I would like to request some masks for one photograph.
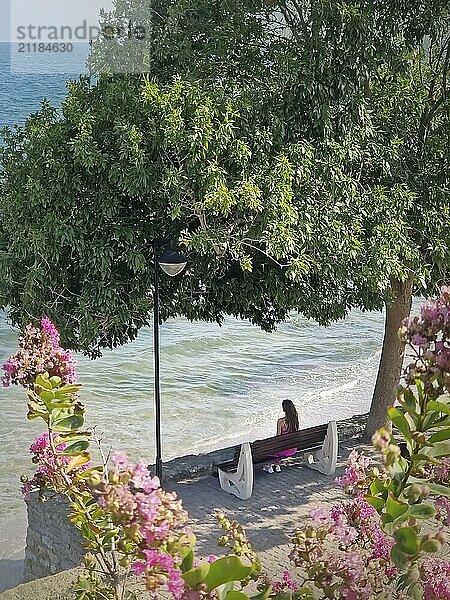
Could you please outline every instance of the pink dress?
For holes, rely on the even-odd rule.
[[[297,452],[297,448],[292,448],[270,455],[270,456],[275,458],[279,458],[288,457],[293,455]],[[281,428],[281,435],[286,435],[284,434],[290,433],[283,420],[283,422]]]

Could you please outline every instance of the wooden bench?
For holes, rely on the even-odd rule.
[[[301,456],[308,467],[327,475],[334,474],[336,467],[338,448],[338,438],[336,421],[330,423],[287,434],[243,444],[236,447],[234,458],[217,466],[219,481],[223,490],[245,500],[250,498],[253,490],[253,465],[258,464],[272,462],[279,459],[273,458],[274,454],[293,448],[297,448],[295,456]]]

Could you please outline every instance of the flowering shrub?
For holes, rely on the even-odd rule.
[[[312,524],[297,531],[294,537],[291,558],[303,573],[303,582],[313,581],[322,598],[385,598],[450,599],[450,563],[443,557],[430,558],[430,554],[439,553],[446,541],[445,529],[450,523],[449,479],[450,467],[450,288],[444,287],[439,298],[422,307],[420,316],[405,320],[399,334],[409,345],[411,362],[406,369],[404,384],[398,390],[398,406],[389,408],[388,415],[405,445],[403,452],[393,432],[383,428],[375,434],[373,441],[382,463],[377,467],[374,460],[356,451],[351,452],[345,474],[336,480],[353,499],[330,510],[316,509],[311,512]],[[427,519],[435,525],[426,531],[422,525]]]
[[[34,386],[37,375],[47,373],[49,377],[58,376],[63,383],[72,383],[77,380],[76,371],[76,364],[70,351],[63,349],[60,345],[60,335],[53,323],[45,316],[41,321],[40,328],[34,327],[30,325],[26,326],[24,333],[19,336],[18,344],[19,348],[17,353],[9,358],[2,367],[4,374],[2,378],[3,387],[7,387],[13,384],[29,387]]]
[[[40,436],[36,437],[30,447],[30,451],[33,456],[31,461],[38,465],[34,476],[30,479],[23,477],[21,490],[24,495],[25,500],[29,499],[31,490],[44,490],[48,488],[51,481],[51,488],[55,490],[61,489],[64,490],[66,483],[62,477],[61,467],[67,467],[73,459],[71,456],[64,454],[67,449],[67,443],[62,442],[56,433],[52,433],[53,446],[50,442],[49,433],[45,433]],[[89,462],[75,468],[69,471],[71,480],[80,470],[88,469]]]
[[[155,599],[163,588],[179,600],[266,600],[313,600],[317,598],[450,600],[450,563],[439,553],[446,542],[446,529],[450,521],[450,394],[450,288],[443,288],[441,297],[422,308],[421,316],[406,320],[400,332],[413,355],[402,386],[398,389],[398,406],[388,408],[388,415],[397,431],[381,430],[373,438],[381,463],[354,450],[350,455],[346,472],[337,481],[351,498],[330,509],[313,509],[310,523],[299,528],[292,537],[291,561],[297,572],[286,571],[273,582],[264,574],[242,526],[220,513],[216,516],[224,532],[218,541],[228,555],[200,560],[195,557],[195,537],[187,526],[187,515],[175,494],[163,491],[144,463],[131,464],[125,454],[114,454],[110,463],[94,468],[89,465],[89,432],[84,431],[84,408],[79,400],[73,358],[59,346],[59,334],[48,319],[41,320],[41,330],[27,326],[17,354],[4,365],[6,382],[25,386],[28,391],[29,418],[43,418],[48,432],[36,440],[31,449],[38,467],[36,476],[24,485],[26,495],[34,488],[55,490],[68,496],[72,509],[71,518],[86,540],[85,574],[79,580],[77,591],[78,600],[137,598],[126,586],[130,572],[141,578]]]

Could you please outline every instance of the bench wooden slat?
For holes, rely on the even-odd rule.
[[[298,452],[320,448],[327,434],[328,424],[318,426],[282,435],[275,436],[261,440],[257,440],[251,444],[252,457],[253,463],[267,462],[272,455],[292,448],[296,448]],[[219,468],[224,471],[230,471],[236,468],[239,460],[240,446],[236,446],[235,451],[234,459],[218,465]]]

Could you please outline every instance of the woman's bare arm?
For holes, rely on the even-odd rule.
[[[275,435],[280,435],[282,434],[283,420],[284,422],[283,418],[279,418],[277,422],[277,434]]]

